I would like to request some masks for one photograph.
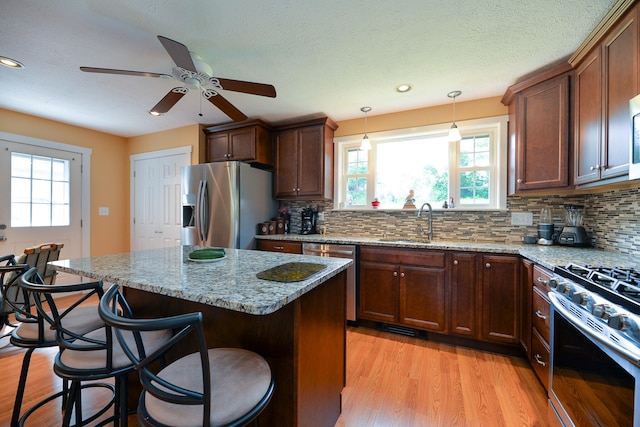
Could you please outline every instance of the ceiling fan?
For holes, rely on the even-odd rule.
[[[80,70],[86,72],[160,78],[172,78],[180,82],[184,85],[174,88],[165,95],[149,112],[155,115],[166,113],[188,92],[189,88],[201,91],[202,96],[228,116],[235,121],[242,121],[247,119],[246,115],[239,110],[221,95],[219,91],[224,90],[275,98],[277,93],[273,85],[221,78],[212,76],[212,68],[198,56],[181,43],[159,35],[157,37],[176,65],[171,75],[159,73],[89,67],[81,66]]]

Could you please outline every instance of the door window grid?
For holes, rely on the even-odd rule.
[[[11,227],[31,227],[68,226],[70,222],[70,162],[67,160],[21,153],[12,153],[11,158]]]

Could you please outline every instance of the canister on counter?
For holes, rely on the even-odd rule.
[[[268,222],[268,234],[276,234],[277,222],[274,220]]]
[[[276,234],[284,234],[285,232],[285,218],[283,217],[277,217],[276,219],[275,217],[276,223]]]
[[[265,235],[269,234],[269,224],[268,222],[258,223],[258,235]]]

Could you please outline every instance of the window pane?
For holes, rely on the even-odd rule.
[[[460,166],[463,167],[470,167],[474,165],[473,157],[473,153],[462,153],[461,151],[460,156]]]
[[[489,166],[490,162],[489,152],[482,152],[480,153],[476,153],[475,158],[475,166],[483,167],[485,166]]]
[[[12,153],[11,160],[11,173],[12,177],[24,177],[29,178],[31,175],[31,156],[18,153]]]
[[[381,203],[381,207],[394,208],[402,208],[410,190],[414,190],[415,203],[418,207],[424,202],[441,203],[448,199],[448,181],[449,147],[446,136],[382,143],[377,143],[376,184],[375,195]]]
[[[50,216],[51,206],[48,204],[32,204],[32,210],[31,215],[32,217],[31,222],[31,226],[35,227],[42,226],[49,226],[51,221],[51,214]]]
[[[42,179],[51,180],[51,158],[46,158],[33,156],[32,163],[33,170],[32,174],[34,179]]]
[[[67,160],[36,156],[20,153],[11,153],[11,225],[15,227],[70,225],[70,162]]]

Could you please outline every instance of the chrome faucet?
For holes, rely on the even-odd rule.
[[[420,208],[417,214],[417,217],[420,218],[422,217],[423,210],[426,205],[428,208],[428,223],[429,221],[428,229],[427,233],[429,241],[432,241],[433,236],[432,215],[432,206],[428,203],[424,203]],[[420,229],[421,229],[423,233],[424,231],[421,227]]]

